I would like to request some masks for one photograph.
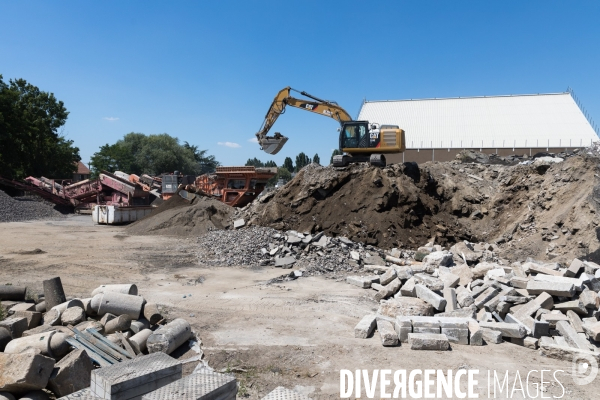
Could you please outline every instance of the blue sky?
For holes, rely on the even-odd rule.
[[[356,117],[363,100],[395,99],[562,92],[570,85],[594,120],[600,125],[600,1],[527,1],[338,1],[308,2],[276,1],[161,2],[153,1],[53,2],[0,0],[0,73],[5,79],[22,78],[63,100],[70,114],[62,134],[75,141],[86,164],[102,144],[113,143],[128,132],[167,133],[206,149],[225,165],[243,165],[248,158],[272,159],[281,165],[286,156],[294,157],[301,151],[327,160],[337,144],[337,121],[292,108],[278,120],[271,132],[278,131],[291,138],[276,157],[262,152],[252,140],[276,92],[287,85],[337,102]]]

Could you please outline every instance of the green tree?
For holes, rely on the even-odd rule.
[[[167,134],[146,135],[139,133],[129,133],[112,145],[107,144],[101,147],[99,152],[95,153],[92,157],[90,165],[93,174],[97,175],[101,170],[115,171],[120,170],[127,173],[157,175],[167,172],[179,171],[185,174],[197,175],[213,171],[219,164],[212,155],[206,155],[207,150],[198,150],[197,146],[193,146],[186,142],[184,145],[180,145],[178,139]]]
[[[330,160],[330,164],[333,164],[333,160],[334,156],[338,155],[342,155],[342,152],[338,149],[334,149],[331,156]]]
[[[266,167],[277,167],[277,165],[274,161],[270,160],[268,161],[263,165]]]
[[[318,154],[319,153],[315,154],[312,160],[312,162],[320,165],[320,158]]]
[[[37,87],[22,79],[10,80],[6,83],[0,74],[0,176],[16,179],[20,179],[30,175],[37,176],[45,176],[51,178],[70,178],[77,168],[76,162],[80,161],[79,149],[73,146],[73,141],[65,139],[57,130],[64,125],[69,114],[62,101],[58,101],[53,94],[42,91]]]
[[[286,157],[282,166],[284,168],[289,172],[294,171],[294,167],[292,159],[290,157]]]
[[[245,165],[245,166],[264,167],[265,165],[263,162],[255,157],[256,158],[250,159],[248,159]]]
[[[295,172],[299,172],[302,168],[311,163],[311,160],[303,151],[296,156],[296,161]]]
[[[283,167],[279,168],[278,167],[278,171],[277,178],[278,180],[281,179],[285,182],[287,182],[291,180],[292,178],[291,173],[287,168]]]

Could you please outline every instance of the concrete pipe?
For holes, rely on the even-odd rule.
[[[130,329],[131,322],[131,318],[127,315],[121,315],[116,318],[109,320],[104,327],[105,334],[111,334],[118,331],[124,332]]]
[[[0,327],[0,352],[3,352],[6,346],[12,339],[11,333],[6,328],[2,327]]]
[[[131,322],[131,325],[129,329],[135,334],[136,334],[145,329],[149,329],[150,325],[148,321],[144,318]]]
[[[37,304],[36,304],[35,308],[37,312],[41,312],[43,313],[47,311],[46,307],[46,303],[47,302],[43,301]]]
[[[79,307],[70,307],[65,310],[61,315],[61,325],[66,326],[70,325],[74,326],[86,320],[86,314],[83,308]]]
[[[70,346],[66,341],[67,336],[59,332],[52,331],[15,339],[9,342],[4,350],[5,353],[13,354],[22,353],[29,349],[39,350],[43,356],[51,357],[57,360],[65,356],[70,350]]]
[[[191,328],[188,322],[182,318],[178,318],[156,330],[147,340],[147,348],[150,353],[161,352],[168,354],[172,353],[176,349],[192,337],[192,333]]]
[[[153,333],[151,329],[143,329],[130,338],[129,340],[132,346],[137,352],[142,353],[147,353],[147,347],[146,345],[148,337]]]
[[[137,296],[138,292],[137,286],[134,284],[110,284],[108,285],[102,285],[92,291],[91,295],[94,296],[100,293],[113,292]]]
[[[61,304],[67,301],[61,281],[60,277],[56,277],[51,279],[43,281],[44,298],[46,302],[47,309],[50,309],[57,305]]]
[[[120,315],[126,315],[130,316],[132,320],[137,320],[140,316],[145,300],[140,296],[135,296],[113,292],[108,292],[95,295],[92,300],[92,308],[97,309],[99,316],[109,313],[119,316]]]
[[[148,320],[151,325],[157,324],[160,320],[164,319],[163,318],[158,309],[158,308],[157,304],[153,303],[147,303],[144,305],[144,309],[143,311],[144,317]]]
[[[85,311],[86,315],[92,317],[96,317],[97,315],[97,311],[92,308],[92,298],[87,298],[85,299],[81,299],[82,303],[84,307],[83,308]]]
[[[26,292],[27,288],[25,287],[18,287],[10,285],[0,285],[0,300],[19,301],[24,301],[26,296]]]
[[[79,307],[83,309],[84,309],[84,307],[83,302],[79,299],[71,299],[53,307],[51,307],[51,309],[55,309],[59,311],[62,315],[66,309],[74,307]]]
[[[51,309],[45,313],[42,318],[42,325],[50,325],[52,326],[60,324],[60,320],[61,312],[56,309]]]

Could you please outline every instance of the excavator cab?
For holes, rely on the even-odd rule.
[[[341,130],[340,141],[340,148],[346,150],[344,149],[362,148],[366,148],[370,147],[370,143],[368,125],[368,121],[351,121],[343,123],[343,129]]]

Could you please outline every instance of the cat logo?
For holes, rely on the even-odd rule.
[[[305,105],[304,103],[304,107],[308,110],[312,110],[311,111],[315,108],[315,105],[307,103]]]

